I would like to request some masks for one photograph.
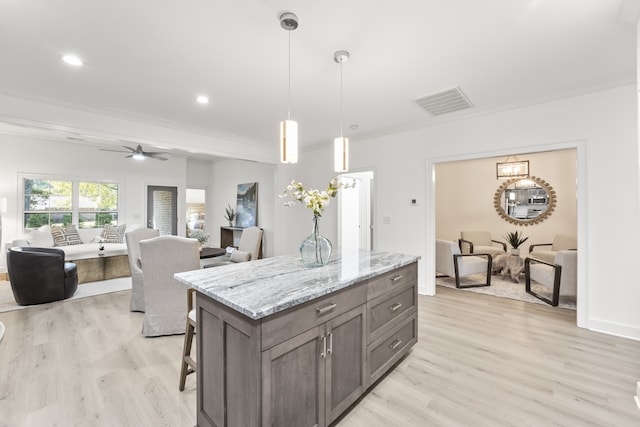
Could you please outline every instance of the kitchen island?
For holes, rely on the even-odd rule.
[[[386,372],[407,353],[417,340],[417,262],[420,257],[380,251],[359,251],[334,257],[328,265],[316,268],[304,268],[298,256],[284,256],[176,274],[176,279],[197,290],[197,426],[326,426],[337,418]]]

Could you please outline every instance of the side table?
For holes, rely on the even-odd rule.
[[[524,271],[524,259],[518,255],[502,254],[494,257],[492,265],[492,270],[497,273],[501,268],[501,277],[504,278],[508,274],[515,283],[519,283],[519,278],[520,274]]]

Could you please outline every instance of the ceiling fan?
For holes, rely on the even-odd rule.
[[[143,151],[141,145],[137,145],[136,149],[123,145],[122,147],[130,151],[117,150],[109,149],[99,149],[102,151],[121,152],[130,154],[124,158],[133,158],[137,160],[142,160],[147,157],[158,160],[164,161],[168,160],[162,155],[170,155],[166,152],[157,152]]]

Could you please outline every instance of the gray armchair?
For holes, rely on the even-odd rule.
[[[471,254],[461,254],[458,246],[455,242],[446,240],[436,239],[436,272],[443,274],[450,277],[455,277],[456,288],[464,288],[486,286],[490,286],[491,280],[492,256],[489,254],[481,254],[477,253]],[[471,275],[486,273],[486,281],[481,283],[462,285],[459,278]]]
[[[142,271],[140,264],[140,241],[153,238],[159,236],[159,229],[138,228],[126,233],[125,236],[132,282],[132,288],[130,306],[130,311],[136,311],[145,312],[145,307]]]
[[[577,251],[571,250],[562,250],[557,253],[553,263],[538,259],[529,257],[525,258],[525,286],[526,292],[545,302],[558,307],[560,296],[576,296],[577,284]],[[549,289],[550,298],[532,290],[531,284],[532,280],[540,284]]]
[[[161,236],[140,242],[141,260],[143,275],[145,310],[142,334],[146,336],[154,336],[180,334],[185,333],[185,324],[187,316],[187,287],[174,278],[174,273],[196,270],[200,269],[199,249],[197,240],[174,236]]]

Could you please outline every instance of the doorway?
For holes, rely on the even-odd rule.
[[[529,147],[531,153],[544,153],[548,152],[570,150],[575,153],[575,163],[571,166],[574,172],[571,176],[576,191],[571,194],[562,195],[558,202],[564,204],[571,199],[574,204],[576,222],[571,225],[570,229],[575,230],[578,241],[578,278],[576,306],[576,322],[578,327],[586,327],[587,321],[586,291],[587,287],[586,266],[587,243],[586,224],[587,213],[586,204],[586,192],[584,184],[585,174],[586,140],[576,140],[533,147]],[[435,246],[435,239],[455,237],[459,234],[447,236],[441,234],[436,225],[437,210],[436,189],[445,177],[439,175],[436,179],[436,165],[444,163],[496,157],[502,158],[513,153],[501,152],[486,152],[484,156],[477,154],[463,155],[439,158],[427,158],[427,196],[428,203],[432,208],[427,210],[426,214],[427,234],[427,251],[433,253]],[[435,269],[433,263],[425,263],[425,283],[420,290],[424,294],[435,295]],[[457,178],[460,184],[458,188],[462,188],[470,183],[466,175],[474,177],[474,184],[478,178],[477,174],[464,174]],[[550,162],[545,162],[544,166],[560,172],[561,167]],[[565,228],[546,221],[535,226],[553,226],[558,229]],[[549,169],[543,173],[537,169],[530,172],[534,175],[539,176],[550,174]],[[458,190],[444,193],[452,197],[458,197]],[[557,210],[552,218],[556,218]],[[553,181],[558,182],[554,176]],[[493,171],[495,175],[495,164]]]
[[[356,184],[354,188],[339,192],[339,207],[338,230],[338,237],[342,250],[365,249],[373,249],[373,225],[372,192],[374,175],[374,171],[365,171],[342,174],[339,178],[343,182],[348,182],[355,181]]]
[[[177,235],[177,187],[159,186],[147,186],[147,227],[160,230],[160,235]]]
[[[191,233],[195,230],[201,230],[206,232],[205,218],[206,210],[206,191],[203,189],[186,189],[186,237],[191,237]]]

